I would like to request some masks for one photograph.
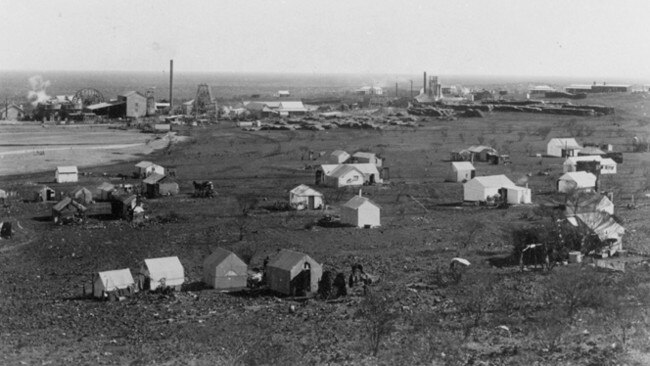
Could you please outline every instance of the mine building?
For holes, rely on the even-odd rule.
[[[138,118],[146,116],[147,112],[147,98],[139,92],[135,91],[131,91],[118,95],[118,101],[125,103],[125,117],[130,118]]]

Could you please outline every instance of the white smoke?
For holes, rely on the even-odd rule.
[[[33,106],[36,106],[37,104],[45,102],[51,98],[46,92],[46,88],[50,86],[50,81],[44,81],[40,75],[35,75],[28,79],[31,89],[28,93],[28,98]]]

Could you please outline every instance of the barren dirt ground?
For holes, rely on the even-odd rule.
[[[118,364],[122,365],[305,364],[407,364],[564,365],[649,364],[646,319],[631,321],[624,344],[621,340],[621,321],[606,309],[583,306],[571,318],[563,317],[567,305],[545,296],[548,284],[577,276],[575,266],[561,266],[548,273],[536,269],[520,273],[518,266],[502,265],[511,252],[511,228],[536,222],[536,205],[553,200],[554,179],[560,176],[562,159],[534,157],[544,151],[548,138],[577,134],[580,142],[610,142],[619,151],[626,151],[635,135],[647,138],[646,98],[639,95],[607,96],[587,102],[617,106],[617,116],[584,118],[494,112],[485,118],[451,120],[422,119],[420,127],[389,130],[274,131],[244,132],[226,123],[218,126],[188,128],[181,132],[192,140],[152,153],[147,159],[176,169],[181,188],[181,195],[145,201],[150,223],[139,228],[120,221],[92,221],[84,226],[54,226],[47,218],[52,204],[15,202],[4,209],[3,218],[14,220],[15,238],[0,242],[0,364]],[[283,299],[267,293],[227,294],[201,288],[202,260],[219,245],[240,253],[253,253],[251,267],[261,266],[264,258],[283,247],[303,251],[322,263],[325,270],[349,272],[352,263],[361,263],[367,272],[381,279],[370,288],[372,303],[357,288],[352,295],[335,301]],[[384,186],[364,187],[362,192],[382,207],[382,226],[376,229],[328,228],[311,225],[323,212],[275,212],[264,208],[287,198],[290,189],[301,183],[313,184],[314,173],[305,167],[319,162],[306,160],[307,150],[330,152],[335,149],[375,151],[385,156],[391,179]],[[499,209],[456,205],[462,198],[462,184],[444,182],[450,150],[482,142],[511,155],[512,165],[476,164],[478,176],[501,173],[532,188],[534,205]],[[136,272],[143,258],[176,255],[184,265],[188,281],[184,291],[172,295],[140,294],[123,302],[99,302],[82,296],[84,284],[89,287],[93,272],[127,267]],[[627,153],[617,175],[603,183],[606,189],[616,190],[615,207],[628,230],[623,243],[638,263],[650,254],[648,216],[650,204],[640,192],[648,188],[650,153]],[[81,169],[95,175],[82,177],[79,185],[99,184],[101,175],[131,174],[133,161]],[[459,285],[446,285],[444,279],[451,257],[466,257],[473,265]],[[248,221],[249,228],[241,242],[236,219],[241,203],[254,196],[259,202]],[[359,189],[321,189],[332,214]],[[26,182],[52,181],[52,172],[0,178],[0,188],[10,189]],[[219,195],[212,199],[191,198],[192,180],[212,180]],[[372,354],[371,336],[382,322],[394,326],[381,337],[377,354]],[[634,192],[637,209],[625,208]]]

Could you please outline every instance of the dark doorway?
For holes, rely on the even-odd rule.
[[[315,179],[315,183],[316,185],[320,185],[322,180],[323,172],[321,170],[317,170],[316,173]]]
[[[369,179],[369,184],[371,185],[375,184],[375,176],[374,174],[370,174]]]
[[[315,197],[313,196],[309,196],[308,199],[308,207],[313,210],[315,207]]]

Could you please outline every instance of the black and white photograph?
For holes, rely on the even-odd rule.
[[[650,2],[643,0],[453,0],[248,0],[34,1],[0,0],[0,365],[247,366],[277,365],[582,366],[650,366]]]

